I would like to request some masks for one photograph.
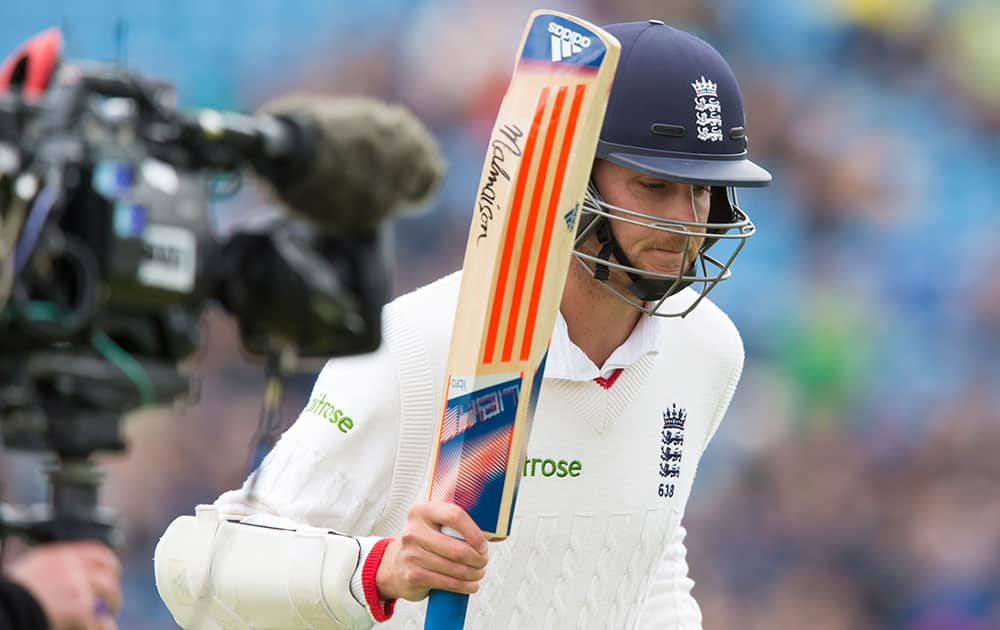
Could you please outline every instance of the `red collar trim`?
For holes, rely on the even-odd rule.
[[[606,390],[611,388],[617,380],[623,371],[623,368],[617,368],[607,377],[598,377],[593,380]]]

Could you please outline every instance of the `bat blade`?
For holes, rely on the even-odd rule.
[[[489,540],[504,539],[509,533],[525,448],[537,402],[546,355],[567,274],[577,222],[620,49],[618,41],[598,27],[563,13],[542,10],[533,12],[523,34],[512,79],[498,113],[485,158],[467,245],[445,379],[445,390],[429,494],[430,498],[455,503],[467,511]],[[466,597],[436,591],[431,594],[425,629],[462,628]],[[456,608],[442,611],[446,597]]]

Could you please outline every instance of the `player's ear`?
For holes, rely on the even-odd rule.
[[[594,181],[596,174],[598,170],[605,161],[601,158],[595,157],[595,158],[592,164],[591,171],[591,181]]]

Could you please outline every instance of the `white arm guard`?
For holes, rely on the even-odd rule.
[[[175,519],[160,539],[154,557],[156,584],[161,597],[179,625],[190,630],[223,629],[371,628],[374,623],[365,606],[351,595],[350,583],[359,561],[360,547],[354,538],[333,533],[329,530],[304,526],[288,529],[220,520],[215,507],[198,505],[195,517],[183,516]]]

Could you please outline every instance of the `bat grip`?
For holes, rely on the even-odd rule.
[[[428,603],[426,611],[424,630],[461,630],[464,626],[464,622],[469,598],[467,594],[441,590],[432,590],[428,597]]]
[[[469,595],[442,590],[432,590],[428,597],[428,603],[425,618],[424,630],[461,630],[464,626],[464,621],[469,599]],[[441,531],[446,534],[455,538],[464,539],[458,531],[448,527],[443,527]]]

